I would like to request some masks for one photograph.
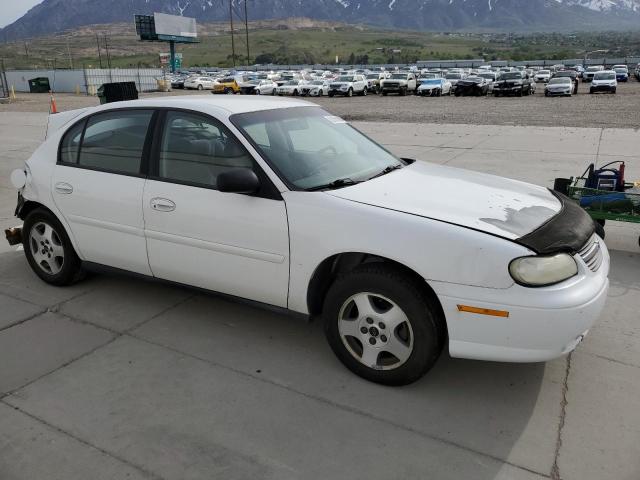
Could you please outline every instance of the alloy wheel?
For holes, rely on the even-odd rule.
[[[390,299],[378,294],[367,292],[363,292],[354,295],[346,300],[339,311],[338,320],[338,328],[341,340],[348,351],[359,363],[376,370],[392,370],[401,366],[408,360],[413,350],[414,342],[414,336],[410,321],[402,309]]]
[[[37,222],[31,229],[29,236],[29,244],[34,261],[42,271],[50,275],[56,275],[61,271],[64,264],[64,248],[60,237],[56,231],[48,224],[44,222]]]

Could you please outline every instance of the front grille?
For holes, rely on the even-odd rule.
[[[386,82],[384,86],[391,88],[397,88],[399,87],[399,83],[394,83]]]
[[[591,238],[582,248],[578,253],[589,269],[595,272],[599,269],[602,264],[603,256],[600,244],[599,238],[594,234]]]

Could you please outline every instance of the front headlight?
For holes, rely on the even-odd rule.
[[[530,256],[514,259],[509,266],[509,272],[513,279],[519,284],[526,286],[537,287],[553,285],[572,277],[578,273],[577,265],[574,259],[571,255],[564,253],[561,253],[549,256]]]

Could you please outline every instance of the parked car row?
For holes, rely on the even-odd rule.
[[[182,73],[170,77],[172,88],[208,90],[215,94],[229,94],[328,97],[342,96],[348,97],[372,94],[405,96],[410,94],[424,97],[431,96],[482,96],[491,94],[495,96],[526,96],[536,93],[537,84],[544,84],[545,96],[570,96],[578,93],[579,81],[590,83],[590,93],[605,92],[615,93],[619,82],[626,82],[629,78],[629,68],[625,65],[615,65],[608,69],[601,65],[588,67],[556,65],[548,68],[532,67],[494,67],[490,65],[484,65],[474,69],[454,68],[445,69],[435,68],[420,70],[414,67],[406,70],[347,70],[343,69],[257,72],[212,72]],[[640,79],[640,66],[635,69],[635,76]]]

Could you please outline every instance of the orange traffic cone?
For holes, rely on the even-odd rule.
[[[58,113],[56,102],[52,92],[50,90],[50,114],[54,114]]]

